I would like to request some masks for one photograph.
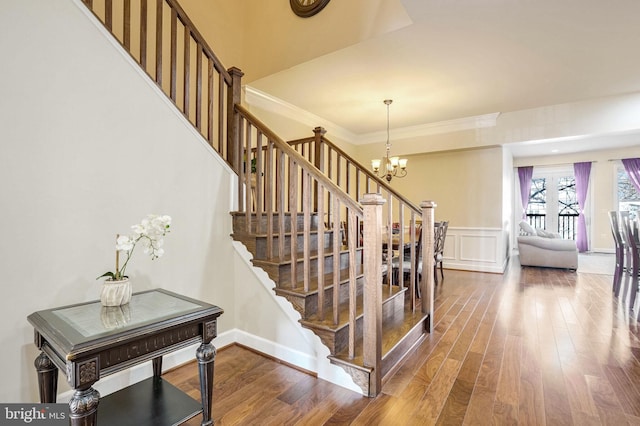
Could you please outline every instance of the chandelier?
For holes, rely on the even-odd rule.
[[[388,99],[383,101],[387,108],[387,138],[385,147],[386,149],[386,156],[382,159],[373,159],[371,163],[373,171],[377,176],[385,178],[389,183],[394,176],[400,178],[407,175],[407,159],[400,159],[398,156],[390,157],[390,149],[391,145],[389,139],[389,107],[393,100]]]

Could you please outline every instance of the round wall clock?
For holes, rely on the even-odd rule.
[[[310,17],[318,13],[328,4],[330,0],[290,0],[290,4],[291,8],[295,14],[301,17]]]

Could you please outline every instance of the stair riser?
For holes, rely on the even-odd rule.
[[[291,264],[289,263],[278,265],[264,265],[258,260],[254,260],[254,264],[264,269],[269,275],[271,279],[275,281],[277,286],[281,288],[292,288],[291,273]],[[297,260],[296,277],[296,282],[301,282],[304,277],[304,259],[302,255]],[[324,274],[333,273],[333,254],[325,254]],[[347,268],[349,263],[349,254],[342,251],[338,265],[340,269]],[[317,259],[309,259],[310,276],[316,276],[318,273],[318,266]],[[362,251],[356,252],[356,263],[362,264]]]
[[[303,319],[308,319],[311,317],[316,315],[318,311],[318,294],[314,293],[306,296],[302,295],[278,294],[286,298],[297,307]],[[324,298],[325,318],[331,318],[333,302],[333,286],[332,286],[324,290]],[[349,282],[342,282],[339,286],[339,301],[343,302],[348,301],[349,293]],[[357,296],[362,296],[364,281],[363,277],[356,278],[356,292]]]
[[[389,300],[388,302],[383,304],[382,309],[382,318],[388,318],[393,315],[394,312],[398,312],[403,310],[404,301],[404,297],[396,297]],[[336,332],[334,344],[335,352],[330,352],[333,354],[347,350],[349,341],[349,327],[344,327]],[[356,321],[356,339],[361,338],[362,337],[363,317],[359,317]]]
[[[255,258],[260,259],[267,259],[267,245],[268,237],[256,237]],[[333,241],[333,231],[325,231],[324,236],[324,243],[323,245],[325,249],[332,247]],[[309,236],[311,250],[317,250],[318,244],[318,233],[314,233]],[[304,238],[302,234],[297,234],[296,239],[298,253],[302,253],[304,250]],[[273,257],[277,257],[280,255],[279,250],[279,238],[276,234],[273,238]],[[284,251],[285,254],[289,254],[291,250],[291,235],[285,235],[284,240],[285,244]]]
[[[260,233],[266,233],[267,229],[267,215],[261,215],[259,216],[251,215],[251,233],[258,233],[258,228]],[[243,215],[233,215],[233,226],[234,232],[241,233],[247,233],[246,226],[246,217]],[[289,214],[285,214],[284,223],[284,232],[288,233],[291,232],[291,217]],[[275,214],[274,213],[272,227],[273,232],[279,232],[280,228],[280,222],[279,215]],[[300,214],[297,215],[296,226],[298,231],[302,231],[304,228],[304,215]],[[311,215],[310,230],[318,230],[318,219],[317,215]]]

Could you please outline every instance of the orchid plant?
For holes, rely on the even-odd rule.
[[[153,260],[160,258],[164,253],[163,245],[164,241],[164,236],[170,231],[171,217],[166,215],[161,216],[149,214],[138,224],[131,226],[133,233],[128,236],[123,236],[117,235],[116,240],[116,259],[115,272],[109,271],[98,277],[99,278],[107,277],[111,280],[121,280],[127,278],[125,271],[137,244],[140,243],[144,248],[144,253],[150,255]],[[121,267],[119,264],[119,258],[121,251],[126,257],[124,262]]]

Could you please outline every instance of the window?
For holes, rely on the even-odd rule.
[[[628,175],[623,166],[621,164],[617,170],[617,184],[618,206],[618,210],[623,211],[629,211],[632,219],[640,216],[640,194],[630,180]]]
[[[565,239],[575,239],[577,230],[577,219],[579,212],[575,183],[575,178],[571,170],[534,170],[529,197],[529,204],[527,208],[527,219],[531,226],[560,234]]]
[[[532,178],[531,187],[529,197],[529,202],[526,213],[529,224],[535,228],[546,229],[546,201],[547,197],[546,182],[546,178]]]

